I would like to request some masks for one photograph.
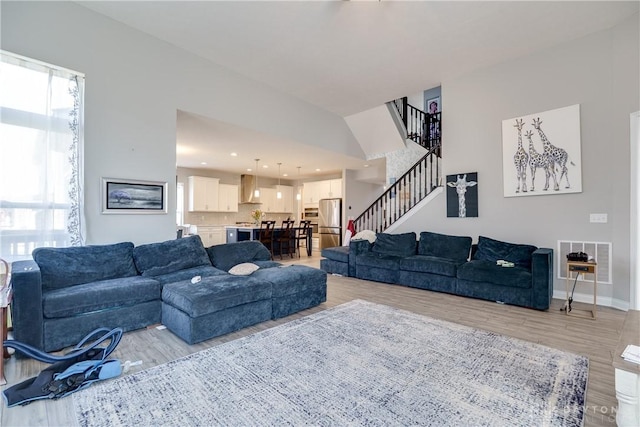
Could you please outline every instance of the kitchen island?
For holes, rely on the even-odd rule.
[[[225,226],[226,232],[226,243],[231,243],[249,240],[259,240],[260,226],[252,225],[233,225],[231,226]],[[312,251],[312,229],[309,230],[306,240],[307,255],[311,257]],[[274,239],[278,238],[283,227],[276,225],[274,228]],[[298,226],[294,226],[293,228],[296,232],[302,228]]]

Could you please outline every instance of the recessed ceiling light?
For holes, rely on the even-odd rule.
[[[235,152],[233,152],[229,154],[234,157],[238,156],[239,155]]]
[[[207,165],[207,162],[202,162],[199,164],[203,165]]]
[[[281,176],[286,177],[288,177],[288,175],[289,174],[285,173]]]
[[[315,171],[318,172],[322,170],[320,168],[316,168]]]
[[[266,168],[270,167],[269,166],[265,164],[266,165],[261,166],[266,169]]]
[[[251,168],[247,168],[247,171],[250,172],[253,170]]]

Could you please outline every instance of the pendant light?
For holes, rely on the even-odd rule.
[[[298,171],[298,188],[296,196],[296,200],[299,201],[301,200],[300,185],[300,181],[299,183],[300,177],[300,171],[301,167],[299,166],[297,167]]]
[[[258,163],[260,159],[255,159],[256,165],[256,178],[254,188],[254,197],[259,198],[260,196],[260,192],[258,188]]]
[[[282,199],[282,194],[280,186],[280,178],[281,174],[280,173],[281,163],[277,163],[278,165],[278,189],[276,194],[276,198],[278,199]]]

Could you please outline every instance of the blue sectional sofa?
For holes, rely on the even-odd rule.
[[[12,304],[14,338],[48,352],[76,344],[89,332],[99,327],[120,327],[128,331],[163,322],[174,334],[191,344],[267,320],[281,317],[326,302],[326,275],[324,271],[305,266],[284,267],[270,260],[270,252],[258,241],[233,243],[204,248],[198,235],[185,238],[134,247],[130,242],[107,245],[61,248],[38,248],[33,251],[33,261],[19,261],[12,264],[12,284],[14,293]],[[260,269],[249,275],[237,276],[229,273],[233,266],[250,262]],[[201,276],[201,282],[191,283],[194,276]]]
[[[421,231],[418,241],[415,233],[392,234],[378,233],[374,243],[364,240],[351,240],[349,247],[327,248],[322,250],[321,268],[329,273],[430,290],[483,299],[543,310],[549,309],[553,291],[553,249],[503,242],[480,235],[477,245],[472,244],[472,237],[447,235]],[[504,267],[500,261],[510,262],[514,266]]]

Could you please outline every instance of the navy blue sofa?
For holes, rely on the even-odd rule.
[[[422,231],[418,241],[414,232],[400,234],[378,233],[374,244],[366,240],[351,240],[349,247],[327,248],[322,250],[321,268],[329,273],[375,281],[443,292],[543,310],[549,309],[553,291],[553,249],[498,241],[481,235],[477,244],[473,245],[471,237],[446,235]],[[498,264],[500,260],[513,263],[513,267],[505,267]]]
[[[107,245],[61,248],[38,248],[33,251],[33,261],[19,261],[12,264],[13,301],[12,306],[14,338],[48,352],[76,344],[87,334],[98,327],[120,327],[128,331],[162,322],[173,332],[189,343],[194,343],[236,330],[262,321],[285,316],[326,301],[326,272],[306,266],[283,267],[270,259],[270,253],[260,242],[250,241],[213,246],[205,249],[199,236],[190,237],[134,247],[130,242]],[[234,266],[249,262],[261,268],[248,276],[235,276],[227,272]],[[201,283],[190,283],[193,276],[201,276]]]

